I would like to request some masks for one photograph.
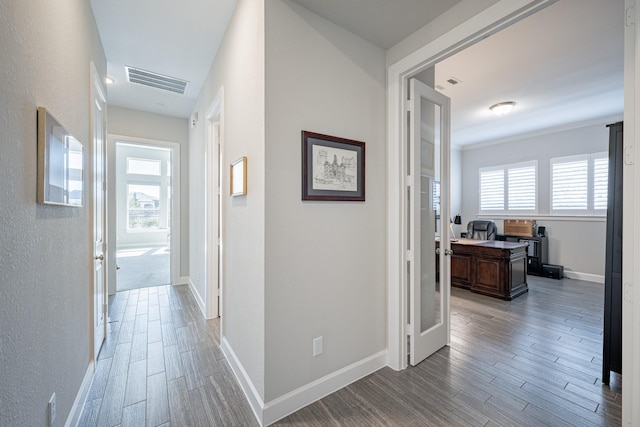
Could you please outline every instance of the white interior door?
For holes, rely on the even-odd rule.
[[[106,296],[106,284],[105,251],[106,247],[105,234],[105,137],[105,109],[106,101],[103,88],[97,73],[93,67],[92,107],[91,111],[92,121],[92,168],[93,174],[91,178],[92,185],[93,239],[93,294],[94,298],[93,305],[94,356],[96,360],[106,334],[106,313],[107,309]]]
[[[410,84],[411,96],[409,142],[410,147],[409,160],[409,237],[409,288],[410,364],[416,365],[449,342],[449,312],[450,280],[449,203],[450,104],[449,99],[416,79],[411,79]]]
[[[220,312],[219,296],[220,272],[221,229],[220,224],[221,189],[220,178],[221,167],[220,150],[220,122],[208,120],[209,133],[206,156],[206,182],[205,189],[207,202],[205,215],[206,221],[206,261],[205,268],[207,285],[206,286],[206,318],[215,318],[219,316]]]

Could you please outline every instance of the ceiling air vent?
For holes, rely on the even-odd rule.
[[[134,83],[143,85],[184,95],[188,82],[183,80],[136,68],[127,66],[125,66],[128,81]]]
[[[458,79],[454,77],[449,77],[451,78],[447,79],[447,82],[452,85],[456,85],[462,82]]]

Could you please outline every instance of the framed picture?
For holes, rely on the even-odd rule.
[[[247,160],[246,156],[244,156],[230,164],[230,195],[235,196],[246,195],[247,193],[246,176],[247,178]]]
[[[302,130],[302,200],[329,201],[365,201],[365,143],[357,141],[315,133]]]
[[[37,203],[77,207],[81,207],[83,203],[83,145],[75,138],[43,107],[37,107],[37,162],[38,166],[36,199]]]

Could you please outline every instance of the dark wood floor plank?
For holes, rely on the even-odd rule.
[[[161,372],[147,377],[147,389],[146,412],[146,416],[147,426],[157,426],[164,423],[170,422],[170,414],[167,390],[167,383],[165,373]]]
[[[108,381],[104,396],[102,399],[97,426],[108,426],[110,427],[121,423],[121,421],[125,391],[127,375],[123,375],[111,376]]]
[[[195,420],[193,417],[194,414],[190,404],[190,401],[184,377],[179,378],[167,381],[168,398],[170,409],[171,424],[179,426],[196,426]]]
[[[195,351],[187,351],[185,352],[181,352],[180,356],[182,363],[181,367],[185,377],[188,390],[193,390],[200,387],[204,386],[204,377],[201,376],[195,358]]]
[[[134,334],[131,346],[130,362],[135,362],[147,359],[148,351],[147,332],[142,333]]]
[[[131,346],[131,342],[125,342],[127,343],[118,344],[115,351],[111,367],[110,377],[122,375],[126,375],[128,368],[130,360]]]
[[[146,314],[141,314],[136,316],[134,328],[134,334],[138,334],[143,332],[147,332],[148,319],[148,315]]]
[[[147,375],[151,376],[165,371],[164,352],[162,341],[158,341],[148,344],[147,367]]]
[[[110,373],[111,364],[113,359],[111,357],[106,359],[98,359],[96,366],[96,371],[93,380],[92,385],[89,391],[87,399],[89,401],[97,399],[101,399],[104,395]]]
[[[184,372],[182,366],[182,360],[177,345],[171,345],[164,348],[165,368],[167,380],[172,380],[184,376]]]
[[[172,346],[177,344],[177,338],[174,325],[173,323],[161,323],[162,340],[164,346]]]
[[[124,405],[127,406],[147,400],[146,399],[147,390],[146,389],[147,365],[146,360],[141,360],[136,362],[131,363],[128,371],[128,375],[125,392]]]
[[[145,426],[146,422],[146,401],[142,401],[135,404],[128,406],[126,406],[123,410],[122,420],[121,427],[138,427]]]
[[[78,427],[92,427],[98,425],[98,419],[102,401],[103,399],[99,398],[94,400],[88,400],[85,404],[80,418],[78,422]]]
[[[154,305],[149,304],[148,309],[148,313],[147,313],[149,321],[160,320],[160,312],[159,305],[156,304]]]

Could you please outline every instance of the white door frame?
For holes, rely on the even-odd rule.
[[[109,228],[113,231],[112,235],[115,239],[115,227],[113,223],[116,219],[116,175],[115,171],[116,153],[116,144],[120,142],[152,147],[158,147],[172,150],[172,186],[173,193],[171,211],[171,237],[170,242],[171,284],[176,285],[184,282],[180,276],[180,256],[181,236],[180,230],[181,222],[181,176],[180,165],[181,161],[180,144],[175,142],[134,137],[123,135],[109,134],[107,143],[108,159],[108,188],[112,190],[109,194],[110,205],[109,210]],[[114,243],[109,251],[109,255],[113,257],[114,263],[109,264],[115,273],[116,246]],[[109,293],[112,294],[116,292],[115,274],[113,280],[109,280]]]
[[[388,67],[387,78],[388,143],[387,162],[387,186],[388,208],[387,212],[388,312],[388,343],[387,364],[394,369],[398,370],[407,368],[406,330],[408,287],[405,267],[407,260],[407,237],[404,232],[407,220],[405,183],[407,174],[406,167],[408,151],[408,132],[405,116],[405,105],[409,91],[409,79],[425,69],[433,66],[438,62],[463,49],[556,1],[554,0],[500,0],[499,2]]]
[[[206,125],[205,151],[206,155],[205,222],[206,235],[205,272],[205,316],[210,319],[220,316],[223,310],[222,285],[222,244],[222,210],[220,204],[223,198],[219,195],[221,191],[222,177],[221,163],[224,135],[224,88],[221,87],[208,109],[206,115]]]
[[[107,178],[106,159],[106,94],[101,79],[94,62],[90,60],[90,124],[91,132],[89,168],[90,203],[89,201],[91,243],[90,247],[91,283],[90,291],[91,311],[91,355],[93,362],[97,361],[98,354],[107,332],[107,313],[108,307],[107,284],[108,279],[107,264],[108,259],[107,248],[108,237],[107,230],[107,201],[105,184]],[[102,249],[101,253],[102,273],[102,307],[96,307],[95,278],[95,243],[96,239],[95,232],[96,228],[95,219],[95,203],[96,191],[95,172],[96,150],[94,138],[96,131],[102,132],[102,177],[103,181],[102,200]],[[102,103],[102,119],[99,130],[95,129],[96,107],[96,102]],[[99,336],[96,332],[96,312],[102,310],[102,332]]]
[[[388,315],[388,341],[387,365],[397,370],[407,368],[406,328],[407,310],[407,286],[404,266],[406,262],[406,236],[402,234],[407,216],[404,207],[405,164],[407,145],[407,131],[404,116],[408,79],[420,71],[529,15],[555,2],[555,0],[501,0],[487,9],[388,67],[387,98],[388,123],[387,186],[388,207],[387,211]],[[640,22],[640,0],[625,0],[627,23],[625,30],[625,113],[624,146],[631,154],[631,159],[624,167],[624,194],[623,281],[625,288],[623,306],[623,378],[622,409],[623,425],[640,425],[640,406],[633,404],[640,399],[640,367],[637,361],[640,354],[640,328],[633,326],[640,324],[640,292],[636,284],[640,282],[640,270],[633,265],[640,255],[640,223],[635,218],[635,214],[640,212],[640,198],[633,194],[636,188],[640,188],[640,173],[635,173],[635,161],[633,153],[638,137],[636,127],[640,122],[640,108],[636,108],[636,102],[640,101],[640,58],[635,51],[640,44],[640,33],[635,29]]]
[[[625,11],[626,15],[624,57],[624,143],[625,157],[623,169],[623,287],[622,320],[623,327],[622,336],[622,370],[624,374],[622,382],[622,425],[640,425],[640,407],[637,403],[640,399],[640,316],[640,268],[635,268],[640,254],[640,223],[637,219],[637,214],[640,214],[640,198],[635,194],[640,186],[640,175],[637,171],[636,161],[639,134],[637,128],[640,123],[640,108],[636,107],[640,99],[640,57],[637,52],[640,42],[640,32],[637,27],[640,23],[640,0],[625,0]]]

